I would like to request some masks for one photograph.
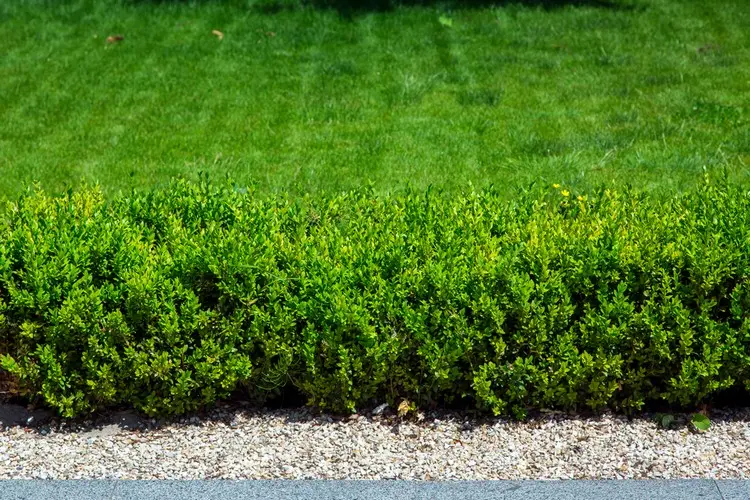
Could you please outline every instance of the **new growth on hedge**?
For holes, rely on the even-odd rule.
[[[750,379],[750,195],[736,187],[705,185],[695,191],[666,199],[633,192],[602,190],[583,197],[560,188],[507,199],[491,191],[450,195],[426,192],[377,197],[369,191],[294,199],[283,196],[264,197],[230,187],[178,181],[168,189],[105,200],[97,189],[82,189],[59,198],[32,191],[4,209],[0,231],[0,366],[15,379],[20,395],[46,403],[68,417],[116,405],[128,405],[151,414],[177,414],[208,405],[239,390],[259,403],[294,389],[323,410],[350,412],[376,402],[408,399],[419,406],[450,405],[521,416],[530,408],[610,408],[631,412],[656,401],[693,406],[727,389],[747,389]]]

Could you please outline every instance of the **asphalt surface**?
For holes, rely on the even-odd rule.
[[[123,481],[111,480],[51,481],[12,480],[0,481],[0,499],[28,500],[74,499],[78,500],[123,499],[146,500],[167,498],[171,499],[220,500],[246,499],[311,500],[387,500],[395,499],[442,500],[488,500],[492,499],[525,500],[559,499],[566,500],[631,500],[655,499],[664,500],[750,500],[750,481],[716,481],[708,479],[704,480],[542,481],[466,481],[444,482],[378,481],[177,481]]]

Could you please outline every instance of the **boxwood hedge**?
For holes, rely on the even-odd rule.
[[[151,414],[178,414],[208,405],[237,391],[261,403],[292,390],[305,396],[310,404],[335,412],[350,412],[375,402],[407,399],[422,407],[450,405],[519,416],[534,408],[639,410],[651,402],[693,406],[729,389],[745,391],[750,381],[750,195],[736,186],[705,184],[691,192],[669,197],[650,196],[627,189],[594,191],[585,196],[560,188],[528,192],[508,200],[491,190],[449,195],[427,191],[377,197],[367,190],[297,199],[282,195],[261,196],[226,184],[175,182],[168,190],[122,195],[107,202],[97,189],[84,188],[56,198],[33,189],[3,210],[0,222],[0,338],[2,370],[13,378],[19,396],[42,402],[68,417],[114,406],[131,406]]]

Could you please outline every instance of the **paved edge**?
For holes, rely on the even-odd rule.
[[[447,500],[467,499],[474,500],[506,499],[511,500],[573,499],[578,500],[632,500],[654,499],[663,500],[750,500],[750,480],[729,481],[705,479],[683,480],[565,480],[543,481],[441,481],[430,482],[410,481],[259,480],[175,480],[153,481],[118,480],[8,480],[0,481],[0,500],[101,499],[205,499],[228,500],[236,499],[323,500],[388,500],[392,499]]]

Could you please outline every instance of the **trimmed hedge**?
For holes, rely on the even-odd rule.
[[[31,191],[3,211],[0,229],[0,346],[7,346],[0,365],[15,378],[23,394],[73,416],[116,405],[128,405],[151,414],[177,414],[208,405],[240,389],[259,403],[293,388],[321,408],[344,413],[379,401],[406,398],[420,406],[453,405],[521,416],[530,408],[610,408],[630,412],[650,403],[696,405],[726,389],[746,389],[750,381],[750,195],[736,187],[707,185],[686,194],[665,199],[632,192],[603,190],[585,197],[559,189],[523,194],[510,200],[490,191],[451,196],[428,192],[378,197],[367,191],[294,199],[283,196],[262,197],[227,186],[178,182],[166,190],[120,197],[108,202],[96,189],[83,189],[58,198]]]

